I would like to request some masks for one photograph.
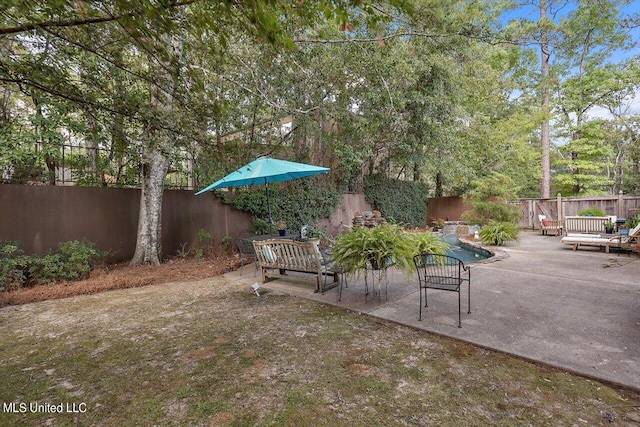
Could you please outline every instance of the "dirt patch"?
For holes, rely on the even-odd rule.
[[[0,307],[11,305],[18,305],[47,300],[65,298],[80,295],[93,294],[110,290],[132,288],[179,281],[197,280],[221,275],[240,267],[242,261],[235,255],[219,255],[214,257],[198,259],[192,258],[181,258],[171,259],[159,266],[131,266],[126,263],[118,264],[99,268],[93,271],[88,279],[70,282],[64,282],[48,285],[41,285],[30,288],[24,288],[0,293]]]

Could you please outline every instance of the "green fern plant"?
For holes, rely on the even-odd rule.
[[[413,270],[412,258],[414,253],[413,241],[409,236],[400,226],[392,224],[384,224],[373,228],[356,228],[352,232],[343,234],[337,237],[332,253],[334,260],[343,266],[345,272],[357,274],[365,269],[368,263],[377,268],[383,268],[387,265],[392,264],[405,273],[412,274]]]
[[[479,233],[479,236],[483,244],[501,246],[510,241],[515,241],[519,240],[519,236],[518,236],[520,229],[517,225],[510,222],[490,222],[489,225],[483,226]]]
[[[408,232],[410,238],[411,238],[414,249],[414,255],[425,253],[432,253],[444,255],[449,247],[448,243],[440,239],[438,235],[430,232],[431,231],[423,232],[414,232]]]

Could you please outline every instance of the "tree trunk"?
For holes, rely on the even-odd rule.
[[[443,193],[443,185],[442,172],[438,172],[436,175],[435,196],[436,198],[442,197]]]
[[[162,257],[161,233],[162,213],[162,205],[164,185],[164,181],[168,171],[169,159],[160,146],[150,142],[147,146],[147,151],[144,155],[144,161],[141,167],[141,194],[137,236],[136,249],[130,265],[160,265]]]
[[[413,181],[418,182],[421,180],[421,170],[420,165],[416,162],[415,164],[414,162],[413,175]]]
[[[172,136],[151,121],[148,126],[145,137],[143,157],[140,174],[141,178],[141,194],[136,249],[130,265],[160,265],[162,258],[162,247],[161,243],[162,233],[162,205],[164,185],[168,170],[174,141]],[[161,92],[155,84],[150,86],[150,108],[152,113],[151,117],[161,121],[172,121],[177,113],[174,107],[174,99]],[[160,81],[165,83],[169,93],[173,94],[177,80],[177,69],[172,76],[168,66],[159,70],[158,76]],[[171,49],[171,53],[177,58],[176,63],[180,64],[181,48],[181,43],[175,39],[168,38],[167,42]]]
[[[542,174],[540,190],[541,198],[550,198],[550,121],[546,117],[541,126],[541,170]],[[549,76],[549,48],[547,30],[543,27],[541,31],[540,47],[541,51],[541,79],[542,111],[546,114],[550,113]],[[540,0],[539,6],[540,16],[540,20],[546,19],[546,0]]]

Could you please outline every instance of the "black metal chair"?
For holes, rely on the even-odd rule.
[[[241,238],[237,238],[236,242],[239,252],[241,260],[241,275],[246,260],[250,260],[255,264],[254,275],[256,277],[258,267],[257,264],[257,259],[254,248],[253,243],[251,239]]]
[[[470,267],[466,267],[462,261],[457,258],[451,256],[426,253],[417,255],[413,258],[418,274],[420,292],[420,305],[419,320],[422,320],[422,295],[424,291],[425,308],[427,305],[427,288],[458,292],[459,327],[461,327],[461,299],[460,292],[462,284],[466,281],[468,284],[468,314],[471,314],[470,305]]]
[[[325,288],[331,289],[327,287],[327,277],[332,275],[337,274],[339,278],[339,294],[338,301],[341,301],[342,291],[343,286],[348,287],[347,279],[344,270],[340,264],[336,262],[332,257],[332,251],[330,247],[326,249],[319,249],[322,257],[322,264],[325,283]]]

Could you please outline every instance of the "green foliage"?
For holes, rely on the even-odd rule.
[[[19,242],[15,241],[6,241],[4,242],[0,242],[0,291],[17,288],[26,280],[25,273],[27,270],[27,257],[23,256],[23,251],[19,247]]]
[[[368,264],[380,268],[392,264],[407,273],[412,274],[412,258],[414,251],[412,241],[399,225],[387,223],[374,228],[360,227],[356,228],[351,232],[340,235],[336,240],[332,253],[332,257],[343,266],[346,272],[357,273],[364,270]]]
[[[518,236],[520,229],[517,225],[511,222],[499,222],[491,221],[489,224],[482,227],[479,233],[480,238],[483,244],[501,246],[510,241],[519,240]]]
[[[590,207],[588,208],[582,209],[582,210],[578,212],[578,216],[587,216],[602,217],[606,216],[604,212],[600,208],[594,207]]]
[[[472,203],[473,209],[462,214],[461,219],[469,224],[483,225],[487,224],[491,221],[504,222],[511,222],[516,223],[522,215],[517,206],[508,204],[490,202],[474,201]]]
[[[440,239],[438,235],[429,231],[425,232],[410,232],[409,234],[414,246],[414,255],[425,253],[431,253],[444,255],[449,246],[448,243]]]
[[[269,184],[269,195],[272,217],[285,222],[289,230],[300,230],[302,225],[311,223],[315,220],[328,217],[338,204],[339,196],[338,190],[323,181],[321,177],[311,177],[293,181],[284,182],[279,185]],[[254,217],[253,222],[253,232],[257,234],[265,234],[269,232],[269,214],[264,186],[254,186],[238,190],[237,195],[231,202],[235,208],[251,213]],[[271,231],[276,231],[276,225],[274,221]]]
[[[46,283],[64,280],[76,280],[86,278],[93,269],[100,259],[106,255],[94,248],[93,244],[85,240],[81,241],[72,241],[60,243],[55,251],[48,251],[43,257],[34,257],[37,261],[34,268],[30,270],[33,278],[39,282]]]
[[[253,217],[253,219],[252,226],[250,230],[253,234],[258,235],[264,235],[269,233],[270,231],[268,220],[256,217]]]
[[[613,166],[610,159],[615,156],[611,146],[605,143],[606,135],[605,126],[602,120],[593,120],[571,130],[572,140],[558,149],[560,156],[555,162],[557,172],[553,179],[554,189],[563,194],[583,195],[594,194],[607,194],[613,181],[606,174],[607,170]]]
[[[461,219],[469,224],[486,225],[492,222],[506,222],[517,223],[522,215],[518,207],[514,205],[506,203],[508,198],[515,197],[515,185],[511,178],[497,172],[493,172],[492,174],[484,178],[473,183],[473,189],[468,193],[467,198],[472,206],[471,210],[466,212],[461,215]]]
[[[364,270],[367,265],[382,267],[391,264],[407,274],[412,275],[414,271],[413,256],[425,251],[430,251],[443,254],[448,247],[447,243],[438,240],[437,236],[429,232],[408,232],[398,225],[387,223],[373,228],[359,227],[350,232],[338,236],[333,247],[332,257],[345,268],[345,272],[356,273]]]
[[[627,228],[631,229],[635,228],[639,223],[640,225],[640,215],[636,215],[632,217],[627,219],[625,223],[625,224],[627,227]]]
[[[84,241],[72,241],[60,243],[55,251],[48,250],[44,255],[23,255],[18,242],[0,242],[0,290],[14,289],[24,285],[43,284],[66,280],[76,280],[86,278],[97,264],[107,253],[102,253],[93,247],[92,243]]]
[[[382,213],[385,218],[390,221],[409,224],[414,227],[420,227],[424,226],[425,222],[428,194],[428,188],[426,184],[418,182],[397,180],[388,178],[378,174],[366,177],[364,184],[364,188],[366,200]]]
[[[307,226],[307,237],[313,239],[321,239],[325,238],[327,234],[326,227],[322,226],[318,223],[317,222],[313,222]]]

